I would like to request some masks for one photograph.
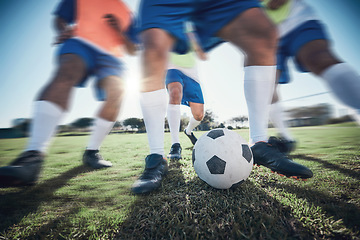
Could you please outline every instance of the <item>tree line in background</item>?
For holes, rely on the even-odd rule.
[[[225,122],[219,123],[215,121],[216,117],[214,113],[210,110],[206,110],[203,119],[201,123],[196,129],[197,130],[204,131],[219,127],[222,128],[227,127],[231,129],[235,128],[239,129],[247,126],[248,117],[244,116],[235,117]],[[140,133],[146,132],[144,120],[141,118],[134,118],[128,118],[122,121],[118,121],[114,124],[112,132]],[[71,123],[66,125],[60,125],[58,131],[59,134],[64,134],[74,132],[90,132],[95,119],[86,117],[77,119]],[[12,129],[22,133],[21,135],[28,136],[29,134],[32,119],[20,118],[13,120]],[[189,123],[189,118],[182,116],[180,123],[180,131],[183,131]],[[165,130],[169,132],[169,126],[167,121],[165,118]]]
[[[288,125],[292,127],[317,125],[338,123],[343,122],[352,121],[352,118],[348,114],[339,118],[332,118],[332,107],[328,104],[320,104],[314,106],[293,108],[286,111],[288,118]],[[224,122],[218,122],[214,120],[218,117],[209,109],[205,111],[204,117],[200,125],[195,130],[206,131],[215,128],[220,128],[239,129],[248,127],[248,116],[240,116],[234,117]],[[128,118],[122,121],[117,121],[114,125],[112,132],[123,133],[144,133],[146,130],[144,120],[141,118]],[[63,125],[59,126],[59,134],[65,134],[75,132],[90,132],[94,119],[92,118],[80,118],[67,125]],[[13,126],[11,129],[16,132],[16,137],[25,137],[29,135],[29,132],[31,123],[31,119],[26,119],[22,118],[13,120]],[[180,124],[180,131],[183,131],[186,127],[189,121],[189,117],[182,117]],[[165,122],[165,126],[166,132],[170,130],[166,119]],[[0,138],[2,138],[1,131],[0,132]]]

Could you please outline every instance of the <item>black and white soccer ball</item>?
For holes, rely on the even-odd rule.
[[[216,128],[202,135],[197,141],[193,149],[192,158],[195,171],[200,178],[211,186],[218,189],[228,189],[235,185],[240,184],[249,177],[253,166],[253,156],[250,148],[246,141],[236,132],[223,128]]]

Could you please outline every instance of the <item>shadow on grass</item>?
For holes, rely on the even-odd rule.
[[[315,162],[317,162],[321,164],[325,167],[339,172],[350,177],[360,180],[360,172],[348,169],[342,167],[337,164],[333,164],[328,162],[328,161],[322,159],[309,156],[301,154],[297,155],[291,155],[292,158],[297,158],[303,160]]]
[[[212,188],[197,177],[188,180],[184,179],[183,171],[191,171],[180,164],[172,166],[168,176],[164,179],[162,187],[159,191],[145,196],[138,196],[134,204],[130,207],[128,217],[119,225],[117,239],[290,239],[311,238],[311,233],[303,227],[299,220],[294,218],[289,207],[283,206],[279,202],[248,180],[236,188],[227,190],[217,190]]]
[[[336,220],[343,220],[344,225],[348,228],[354,230],[354,232],[360,232],[360,211],[359,207],[354,204],[347,202],[343,199],[338,198],[317,190],[311,190],[302,188],[295,185],[292,185],[280,183],[271,183],[271,186],[280,189],[284,190],[297,196],[297,198],[307,199],[307,201],[315,205],[320,207],[325,213],[329,217],[331,217]]]
[[[4,231],[9,227],[20,222],[24,217],[31,213],[36,213],[40,205],[41,205],[45,202],[54,201],[55,197],[54,192],[65,185],[66,185],[69,180],[79,175],[92,170],[84,166],[79,166],[65,172],[58,176],[47,180],[32,187],[20,188],[18,192],[2,193],[0,201],[0,232]],[[66,203],[67,199],[63,199],[64,203]]]

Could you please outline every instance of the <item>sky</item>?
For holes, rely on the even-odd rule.
[[[52,13],[59,1],[51,0],[0,0],[0,21],[3,23],[1,27],[0,52],[0,128],[12,127],[12,119],[21,118],[31,118],[33,103],[41,89],[47,84],[54,72],[56,60],[55,55],[57,48],[53,46],[55,34],[52,28],[53,17]],[[224,44],[209,53],[209,61],[199,62],[199,70],[205,101],[205,109],[210,109],[220,123],[241,115],[247,115],[247,109],[243,91],[243,56],[241,52],[229,44]],[[314,9],[327,26],[327,30],[331,37],[333,50],[341,59],[360,71],[359,41],[360,33],[358,25],[360,21],[360,0],[306,0]],[[290,100],[300,97],[327,92],[328,90],[323,82],[312,74],[295,72],[293,64],[290,64],[292,83],[281,86],[281,93],[284,107],[288,108],[326,103],[333,104],[335,116],[347,114],[348,110],[329,93],[319,95],[298,100]],[[139,56],[123,58],[127,68],[124,79],[127,83],[127,91],[118,120],[123,120],[130,117],[142,118],[139,101],[139,83],[141,72]],[[85,88],[77,88],[72,97],[70,110],[61,124],[67,124],[80,117],[94,117],[101,103],[95,100],[91,83]],[[140,0],[125,0],[129,7],[136,12]],[[188,107],[182,107],[183,114],[191,115]]]

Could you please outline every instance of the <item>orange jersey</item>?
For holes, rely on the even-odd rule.
[[[121,30],[125,32],[131,24],[131,12],[126,5],[120,0],[77,0],[77,8],[75,36],[80,38],[113,55],[118,57],[123,56],[124,50],[124,44],[122,39],[112,27],[108,25],[107,20],[103,17],[107,14],[113,14],[118,19]]]

